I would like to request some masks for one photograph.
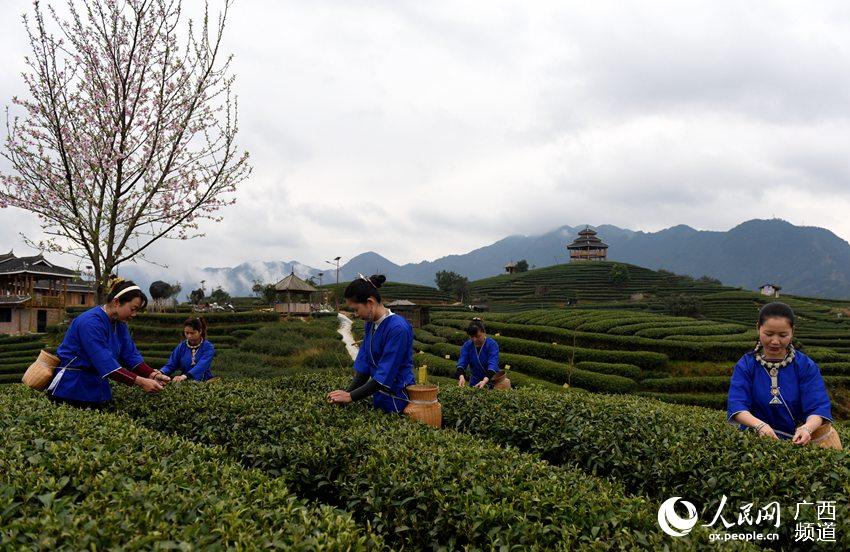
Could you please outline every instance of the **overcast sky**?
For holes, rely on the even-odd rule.
[[[162,242],[148,256],[162,263],[228,267],[246,260],[296,260],[321,268],[324,259],[375,250],[399,264],[465,252],[512,234],[538,234],[562,225],[609,224],[648,232],[679,224],[723,231],[751,218],[781,217],[793,223],[826,227],[847,240],[850,234],[850,6],[845,2],[648,2],[521,2],[323,1],[237,0],[226,33],[226,49],[236,55],[233,65],[240,102],[240,144],[251,153],[254,175],[239,188],[237,205],[223,210],[224,222],[205,226],[207,237],[190,242]],[[29,47],[18,16],[31,8],[31,0],[2,0],[0,105],[25,92],[20,74]],[[17,232],[38,236],[38,220],[26,211],[0,210],[0,249],[28,253]]]

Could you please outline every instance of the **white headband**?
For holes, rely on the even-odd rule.
[[[117,293],[113,299],[116,299],[127,292],[135,290],[137,290],[141,291],[141,287],[135,285],[126,288]]]

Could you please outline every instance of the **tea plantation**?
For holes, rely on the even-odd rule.
[[[716,319],[668,316],[650,308],[565,308],[483,313],[482,317],[501,348],[501,360],[516,388],[506,393],[457,388],[451,378],[470,313],[432,310],[430,324],[415,330],[414,358],[442,388],[443,428],[434,429],[357,404],[342,408],[324,402],[326,392],[348,385],[352,368],[333,317],[282,321],[275,314],[257,311],[206,315],[218,354],[212,369],[219,383],[171,385],[155,396],[114,384],[115,402],[106,412],[84,411],[51,404],[44,395],[18,384],[0,386],[0,426],[5,442],[0,454],[0,549],[113,549],[508,550],[641,550],[756,549],[752,543],[710,541],[725,528],[696,526],[685,538],[670,537],[658,527],[659,504],[676,495],[697,505],[700,522],[708,524],[725,494],[728,520],[746,503],[780,503],[783,525],[777,530],[783,549],[810,549],[812,544],[795,541],[794,523],[817,521],[809,511],[793,522],[797,502],[835,501],[835,548],[850,547],[850,464],[846,453],[772,442],[735,430],[721,413],[733,363],[755,343],[752,312],[734,314],[746,292],[713,290],[727,296],[728,310]],[[844,408],[843,387],[850,379],[850,351],[842,346],[850,334],[833,313],[842,307],[799,298],[795,306],[802,314],[797,344],[819,361],[839,412]],[[144,314],[131,321],[131,330],[147,362],[160,367],[181,337],[183,314]],[[63,328],[45,336],[0,337],[0,377],[15,383],[40,349],[57,345]]]

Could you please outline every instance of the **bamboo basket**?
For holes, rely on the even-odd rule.
[[[437,428],[441,427],[442,417],[442,411],[441,404],[437,401],[438,386],[434,385],[423,385],[415,384],[405,388],[408,394],[410,402],[404,410],[404,415],[433,427]]]
[[[493,390],[507,390],[511,389],[511,381],[507,376],[505,370],[501,370],[494,376],[493,383]]]
[[[812,442],[816,447],[827,448],[838,450],[842,450],[842,446],[840,438],[837,431],[830,422],[825,422],[812,433]]]
[[[59,367],[60,359],[44,350],[41,350],[38,357],[28,368],[22,378],[22,382],[29,387],[41,391],[46,390],[54,376],[55,369]]]

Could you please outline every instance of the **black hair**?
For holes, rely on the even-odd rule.
[[[189,327],[201,333],[202,338],[206,339],[207,331],[207,323],[203,318],[199,317],[190,317],[185,320],[183,324],[184,328]]]
[[[470,337],[474,337],[480,332],[487,333],[483,321],[479,318],[473,318],[470,322],[468,328],[467,326],[466,332]]]
[[[381,303],[382,299],[380,294],[379,289],[386,281],[386,277],[382,275],[373,275],[368,278],[363,277],[359,277],[350,283],[346,288],[344,292],[344,298],[359,303],[366,303],[370,297],[374,298],[377,303]]]
[[[759,312],[758,327],[760,327],[770,318],[784,318],[788,320],[793,329],[795,322],[795,316],[794,312],[790,306],[781,302],[771,302],[762,307]]]
[[[148,297],[139,289],[135,289],[122,294],[121,292],[126,289],[138,285],[130,280],[123,280],[113,274],[109,276],[110,290],[107,296],[107,302],[110,303],[118,296],[118,301],[121,306],[137,298],[141,298],[141,303],[140,310],[145,309],[148,303]]]

